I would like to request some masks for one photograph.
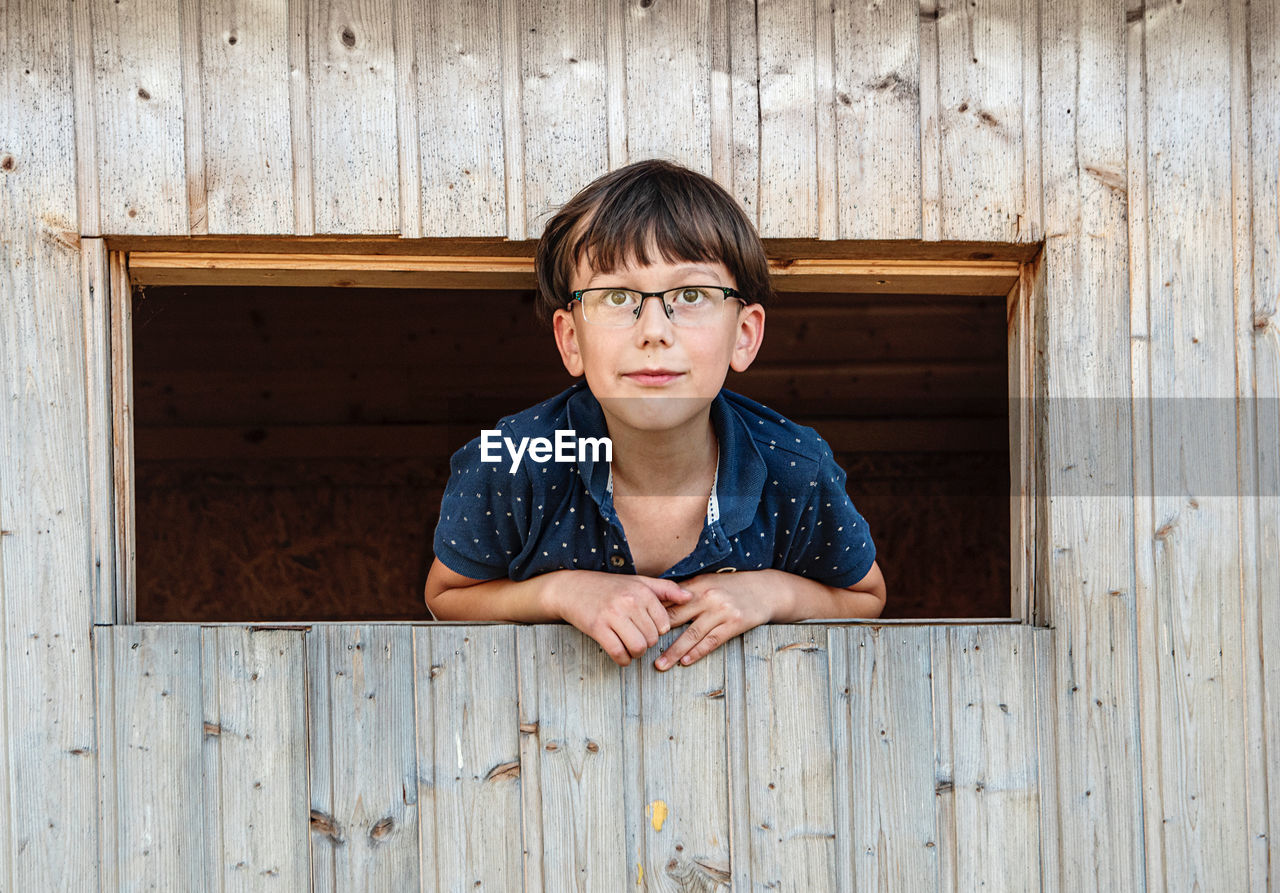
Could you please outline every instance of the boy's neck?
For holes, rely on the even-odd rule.
[[[701,492],[715,475],[717,460],[717,441],[708,406],[703,412],[680,427],[663,431],[636,430],[605,417],[612,445],[612,470],[615,492],[620,488],[626,495],[685,496],[699,495],[705,498],[706,494]]]

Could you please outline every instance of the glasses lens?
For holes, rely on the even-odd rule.
[[[718,288],[691,286],[685,286],[666,292],[663,298],[672,309],[671,317],[675,324],[685,326],[698,326],[712,323],[719,317],[721,308],[724,303],[724,292]]]
[[[599,325],[622,327],[632,325],[636,318],[636,310],[639,305],[640,297],[638,292],[625,289],[602,288],[584,290],[580,296],[584,315],[588,322]]]
[[[675,325],[693,327],[711,324],[718,319],[725,300],[724,294],[721,288],[694,286],[684,286],[669,290],[661,295],[669,317]],[[638,319],[642,295],[636,290],[613,288],[586,289],[580,294],[584,316],[591,324],[615,327],[629,327]]]

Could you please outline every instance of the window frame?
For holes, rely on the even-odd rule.
[[[106,270],[90,271],[85,322],[91,466],[110,468],[110,479],[92,482],[93,517],[111,530],[97,532],[102,542],[96,599],[99,622],[130,625],[137,623],[131,294],[138,285],[288,285],[306,287],[340,287],[533,289],[534,243],[491,239],[435,239],[429,240],[206,237],[198,238],[136,237],[107,239]],[[868,623],[1010,623],[1047,625],[1046,606],[1036,597],[1043,589],[1046,478],[1043,464],[1043,392],[1044,283],[1041,244],[888,242],[845,242],[765,239],[776,290],[878,293],[1005,295],[1007,313],[1011,503],[1010,618],[956,618],[842,621]],[[94,425],[95,408],[102,417]]]

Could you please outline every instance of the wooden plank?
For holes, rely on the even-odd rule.
[[[310,747],[312,882],[316,891],[419,886],[419,812],[417,802],[418,774],[415,739],[412,629],[402,625],[348,625],[317,626],[307,635],[308,705],[312,738]]]
[[[519,50],[524,28],[520,13],[522,5],[519,0],[501,0],[501,79],[503,87],[501,94],[501,110],[503,122],[503,154],[505,177],[504,185],[506,222],[505,236],[512,240],[526,240],[526,204],[524,166],[523,62]],[[505,244],[531,246],[535,242],[515,241]]]
[[[434,778],[430,788],[422,788],[422,840],[432,840],[432,859],[424,848],[420,874],[438,889],[519,889],[522,869],[520,735],[518,731],[515,627],[509,626],[420,628],[414,631],[417,685],[426,689],[419,703],[430,701],[429,712],[418,719],[419,765],[433,767]]]
[[[124,255],[112,251],[109,255],[111,332],[111,358],[112,462],[115,493],[121,496],[114,501],[115,519],[115,618],[124,623],[136,623],[136,514],[134,476],[135,405],[132,342],[132,301]]]
[[[945,173],[943,165],[939,72],[938,0],[921,0],[919,10],[919,50],[920,184],[921,238],[936,243],[942,239],[942,183]]]
[[[834,3],[814,3],[810,56],[812,60],[814,84],[812,99],[814,114],[815,216],[819,240],[840,236],[841,217],[850,215],[842,205],[844,198],[840,191],[838,104],[836,100],[836,29],[837,11]]]
[[[521,25],[519,45],[505,51],[517,51],[521,66],[519,81],[522,85],[520,130],[524,140],[522,158],[524,203],[524,232],[510,231],[511,237],[538,239],[551,215],[609,167],[606,91],[605,29],[597,5],[580,0],[556,0],[538,5],[518,4]]]
[[[204,138],[204,103],[201,93],[202,84],[201,11],[201,0],[179,0],[180,51],[182,84],[181,97],[182,117],[186,199],[188,211],[188,231],[193,234],[208,233],[207,189]]]
[[[202,147],[204,200],[207,211],[206,230],[217,233],[278,234],[294,233],[293,160],[291,142],[281,137],[290,127],[290,84],[288,16],[286,5],[263,5],[241,0],[195,3],[194,16],[199,52],[191,54],[196,61],[194,99],[186,111],[202,126],[197,135]]]
[[[1265,502],[1259,499],[1258,433],[1269,421],[1265,413],[1259,419],[1257,398],[1256,303],[1254,269],[1257,263],[1253,227],[1251,114],[1250,5],[1246,0],[1231,0],[1229,7],[1233,294],[1234,301],[1237,479],[1236,521],[1240,545],[1241,597],[1240,657],[1243,673],[1233,684],[1241,685],[1245,735],[1245,752],[1242,767],[1245,796],[1248,886],[1253,889],[1264,889],[1270,882],[1268,813],[1269,809],[1264,681],[1264,603],[1274,601],[1274,593],[1280,590],[1280,576],[1269,589],[1259,587],[1263,574],[1253,570],[1278,563],[1260,558],[1268,553],[1259,551]]]
[[[111,376],[111,273],[105,243],[100,239],[83,239],[81,243],[82,261],[82,312],[85,355],[86,430],[88,445],[88,508],[91,557],[91,597],[95,623],[110,624],[117,621],[117,597],[115,563],[115,496],[113,460],[113,430]]]
[[[207,840],[218,840],[217,861],[205,863],[222,890],[298,890],[310,883],[309,810],[304,636],[299,631],[243,628],[205,630],[204,686],[217,698],[205,708],[204,749],[216,771],[211,780],[215,796],[206,802]]]
[[[1041,889],[1045,893],[1056,893],[1061,889],[1059,776],[1057,772],[1059,743],[1064,737],[1057,727],[1056,694],[1054,683],[1057,643],[1057,635],[1051,632],[1040,632],[1029,637],[1034,657],[1034,706],[1032,710],[1037,746],[1039,813],[1039,858]]]
[[[314,182],[316,169],[314,160],[312,134],[312,85],[309,43],[309,6],[304,3],[289,3],[287,7],[289,90],[289,138],[292,161],[293,227],[291,232],[299,236],[312,236],[316,231],[315,191]]]
[[[92,10],[89,4],[77,3],[70,6],[69,30],[71,37],[71,70],[74,111],[74,151],[76,162],[73,191],[77,199],[76,216],[79,225],[77,231],[83,236],[99,237],[102,232],[98,174],[97,125],[93,27],[92,22]],[[14,91],[7,88],[6,95],[14,96]],[[32,70],[24,65],[24,72]]]
[[[818,626],[780,625],[758,627],[743,636],[746,693],[745,726],[729,734],[746,736],[751,870],[752,889],[781,886],[784,878],[788,887],[806,890],[835,890],[836,819],[834,801],[826,632]]]
[[[1035,606],[1037,623],[1050,623],[1064,636],[1054,654],[1053,683],[1043,703],[1056,717],[1061,842],[1045,838],[1046,865],[1058,864],[1061,877],[1044,879],[1045,885],[1071,890],[1087,886],[1118,890],[1141,889],[1141,807],[1135,631],[1138,596],[1133,591],[1133,502],[1115,496],[1131,494],[1131,422],[1129,415],[1130,278],[1125,269],[1141,251],[1126,241],[1126,226],[1141,215],[1126,199],[1127,140],[1134,139],[1125,116],[1142,108],[1126,86],[1123,11],[1113,3],[1041,4],[1042,106],[1045,252],[1037,278],[1033,324],[1042,330],[1032,347],[1045,356],[1043,378],[1033,370],[1034,394],[1044,406],[1043,440],[1036,442],[1036,491],[1048,495],[1034,524],[1037,555],[1030,584],[1047,604]],[[1082,425],[1072,410],[1088,406]],[[1082,839],[1096,842],[1087,848],[1070,844]],[[1112,412],[1093,411],[1105,401]]]
[[[90,632],[95,610],[87,438],[83,302],[85,269],[78,239],[73,81],[72,9],[21,1],[6,4],[0,104],[0,226],[3,230],[0,271],[0,554],[0,683],[5,691],[0,723],[0,883],[14,890],[87,890],[97,886],[97,773]]]
[[[1036,733],[1037,720],[1032,636],[1041,634],[1028,627],[954,627],[949,632],[953,777],[955,803],[956,857],[955,890],[983,889],[1021,891],[1040,889],[1039,780]]]
[[[729,178],[724,184],[756,227],[760,227],[761,142],[757,3],[752,0],[724,0],[728,44],[729,116],[731,130],[730,171]]]
[[[525,831],[525,890],[626,890],[629,856],[617,845],[625,839],[624,804],[616,789],[623,767],[622,673],[598,644],[569,625],[536,625],[516,640],[520,681],[521,777],[533,785],[532,794],[523,797],[523,827]]]
[[[1245,799],[1248,734],[1240,691],[1243,675],[1240,535],[1236,494],[1205,493],[1191,483],[1204,461],[1232,463],[1238,455],[1234,429],[1217,438],[1182,420],[1197,414],[1195,402],[1234,397],[1238,392],[1231,358],[1236,350],[1233,258],[1235,253],[1230,148],[1222,135],[1230,132],[1230,9],[1225,2],[1148,8],[1145,16],[1146,150],[1150,228],[1148,234],[1150,324],[1149,387],[1152,405],[1151,476],[1162,484],[1153,491],[1154,530],[1141,531],[1153,539],[1154,567],[1139,664],[1142,712],[1158,711],[1153,736],[1143,735],[1143,777],[1150,780],[1143,809],[1160,819],[1158,833],[1145,838],[1149,887],[1243,889],[1248,886],[1250,862],[1246,823],[1239,820]]]
[[[1256,435],[1257,489],[1251,498],[1242,490],[1241,503],[1258,507],[1256,556],[1280,556],[1280,273],[1273,259],[1280,257],[1280,158],[1273,148],[1280,144],[1280,9],[1275,2],[1250,5],[1249,46],[1251,129],[1251,172],[1253,283],[1252,341],[1257,419]],[[1280,742],[1280,662],[1264,660],[1261,689],[1248,692],[1255,700],[1261,697],[1265,739],[1268,800],[1266,820],[1269,831],[1265,842],[1270,866],[1280,865],[1280,798],[1273,793],[1280,789],[1280,747],[1272,742]],[[1256,563],[1260,630],[1258,654],[1280,654],[1280,601],[1265,594],[1280,591],[1280,563],[1264,558]]]
[[[116,645],[119,640],[116,626],[96,625],[91,628],[91,646],[94,677],[94,731],[97,754],[97,814],[95,862],[93,869],[96,874],[100,890],[116,890],[120,888],[120,825],[122,817],[118,800],[117,708],[115,698]],[[6,796],[0,809],[8,810],[9,801]],[[12,867],[5,865],[6,877]],[[0,722],[4,722],[4,714],[0,711]]]
[[[311,0],[306,4],[307,18],[312,177],[316,231],[324,233],[392,233],[398,230],[400,220],[396,121],[396,62],[392,24],[395,20],[394,0]]]
[[[849,0],[835,5],[835,107],[838,132],[832,135],[838,155],[839,180],[832,194],[840,196],[840,238],[922,238],[921,105],[925,78],[936,73],[923,71],[921,5],[919,0],[898,0],[873,6]],[[929,88],[936,91],[936,80]]]
[[[425,256],[337,254],[333,255],[206,252],[134,252],[128,258],[134,283],[150,285],[276,285],[287,283],[290,288],[317,287],[374,287],[456,289],[533,288],[533,261],[526,257],[462,256]],[[866,260],[809,257],[785,258],[770,265],[778,292],[820,292],[884,294],[936,294],[1004,297],[1018,280],[1018,263],[1009,260],[929,261],[884,259]]]
[[[756,27],[759,74],[759,159],[758,232],[766,237],[818,238],[818,216],[816,140],[815,65],[813,51],[815,10],[813,4],[757,3]]]
[[[398,182],[398,234],[403,239],[418,239],[423,235],[421,146],[423,137],[420,126],[419,80],[419,21],[422,13],[418,0],[393,0],[396,19],[393,28],[393,51],[397,62],[395,74]],[[413,64],[405,64],[404,60],[413,60]]]
[[[501,236],[507,233],[507,203],[503,151],[503,117],[493,112],[501,107],[503,86],[501,7],[481,0],[445,4],[416,1],[413,30],[418,42],[416,93],[419,123],[421,191],[414,201],[421,206],[420,232],[433,237],[462,236]]]
[[[955,735],[953,730],[954,700],[950,655],[950,637],[953,624],[929,628],[930,655],[931,677],[933,739],[934,743],[935,836],[938,846],[938,891],[958,891],[964,889],[958,886],[958,854],[957,800],[955,788]]]
[[[113,641],[102,653],[114,663],[99,669],[112,691],[115,713],[102,722],[112,740],[115,802],[103,806],[115,811],[117,851],[101,855],[118,863],[112,874],[118,876],[121,890],[174,889],[206,891],[213,867],[206,864],[202,746],[203,724],[200,627],[195,625],[166,626],[98,628],[99,638],[110,636]]]
[[[933,890],[939,889],[931,676],[933,671],[929,627],[886,628],[828,628],[836,822],[835,889],[848,891],[896,889]]]
[[[729,799],[727,761],[725,648],[720,648],[688,667],[678,665],[663,673],[653,668],[653,661],[684,632],[684,626],[672,630],[623,671],[625,707],[624,726],[625,778],[629,783],[634,776],[640,785],[626,812],[628,847],[628,888],[667,890],[715,890],[730,884]]]
[[[622,45],[623,62],[622,83],[625,99],[624,115],[626,162],[659,157],[711,176],[712,170],[711,139],[712,135],[710,22],[708,4],[698,3],[626,4],[625,18],[616,34]]]
[[[96,4],[92,6],[92,36],[95,92],[92,103],[96,116],[97,181],[100,199],[100,225],[105,232],[186,235],[190,233],[185,157],[180,5],[164,0],[141,0],[131,3]]]
[[[941,238],[972,238],[1013,241],[1031,238],[1023,226],[1026,203],[1023,136],[1023,0],[938,0],[937,13],[941,155]]]
[[[731,890],[752,890],[751,817],[749,813],[750,786],[748,741],[749,727],[744,649],[744,636],[738,636],[722,646],[725,651],[726,724],[728,729],[728,761],[727,766],[728,786]]]

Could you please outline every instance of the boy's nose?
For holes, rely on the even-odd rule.
[[[669,336],[672,326],[666,307],[661,296],[655,295],[644,298],[635,327],[639,336],[645,341],[654,340],[669,341]],[[657,304],[656,308],[649,308],[650,303]]]

